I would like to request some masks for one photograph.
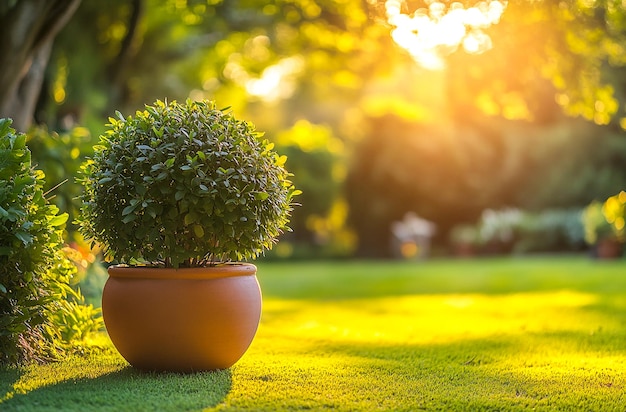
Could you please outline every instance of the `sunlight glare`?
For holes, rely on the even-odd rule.
[[[599,317],[597,313],[586,311],[585,308],[596,303],[598,296],[591,294],[568,290],[522,293],[503,295],[467,294],[395,296],[364,300],[318,302],[313,306],[307,307],[295,300],[285,300],[269,299],[264,302],[264,328],[272,329],[283,337],[291,336],[301,343],[323,338],[350,344],[365,342],[384,344],[414,344],[419,345],[440,344],[473,339],[483,339],[496,336],[513,336],[532,333],[575,331],[590,332],[600,325],[605,329],[618,327],[618,323]]]
[[[264,70],[259,78],[249,78],[245,80],[245,86],[248,93],[253,96],[259,97],[264,100],[270,102],[288,98],[294,93],[296,86],[295,77],[302,71],[303,63],[301,56],[297,56],[284,59],[273,65],[268,67]]]
[[[432,70],[445,68],[444,57],[454,52],[461,46],[470,54],[480,54],[492,48],[492,40],[483,30],[499,22],[507,4],[506,0],[481,1],[472,7],[466,8],[460,2],[454,2],[447,6],[443,2],[427,0],[428,9],[421,8],[410,14],[403,13],[404,0],[387,0],[385,4],[388,23],[394,26],[391,35],[394,41],[411,55],[418,64],[425,68]]]

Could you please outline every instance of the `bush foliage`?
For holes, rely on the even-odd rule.
[[[626,191],[621,191],[618,193],[609,197],[602,202],[595,200],[585,207],[582,214],[582,220],[584,225],[585,237],[585,241],[591,245],[595,244],[600,240],[604,238],[612,238],[621,242],[626,242],[626,231],[625,227],[626,213]]]
[[[212,102],[193,102],[189,100],[184,104],[158,102],[133,116],[125,118],[118,112],[117,119],[111,118],[108,130],[103,134],[93,156],[81,170],[81,182],[85,187],[81,217],[81,230],[86,239],[100,242],[107,256],[125,263],[140,262],[169,266],[199,266],[216,262],[252,258],[271,246],[289,221],[292,197],[297,193],[284,166],[286,158],[273,151],[273,144],[261,139],[251,124],[238,120],[228,112],[217,109]]]
[[[26,145],[26,135],[16,133],[11,127],[11,119],[0,119],[0,346],[0,362],[14,363],[33,360],[42,361],[54,358],[67,349],[76,338],[82,338],[90,331],[100,327],[97,309],[82,304],[82,295],[70,287],[70,280],[77,269],[68,260],[63,251],[63,227],[67,219],[67,213],[59,214],[59,209],[48,202],[43,191],[44,173],[31,167],[31,154]]]

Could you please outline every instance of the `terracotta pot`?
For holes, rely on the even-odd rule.
[[[596,253],[598,258],[603,259],[616,259],[621,257],[623,253],[623,244],[619,240],[612,238],[603,238],[599,239],[596,245]]]
[[[251,343],[258,327],[261,311],[261,294],[256,275],[256,267],[251,264],[229,264],[215,267],[174,269],[113,266],[108,269],[110,276],[105,285],[102,300],[103,316],[108,333],[113,343],[123,357],[134,367],[145,370],[187,372],[228,368],[241,358]]]

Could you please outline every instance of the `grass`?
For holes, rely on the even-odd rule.
[[[426,410],[580,410],[623,411],[626,404],[626,269],[626,261],[602,262],[580,257],[559,258],[505,259],[412,262],[367,262],[259,263],[259,277],[264,293],[264,311],[259,331],[247,354],[231,370],[187,375],[140,373],[127,366],[106,341],[84,356],[78,356],[50,365],[0,370],[0,411],[58,410],[79,411],[288,410],[405,411]]]

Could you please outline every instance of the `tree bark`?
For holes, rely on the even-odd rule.
[[[133,46],[137,39],[138,34],[138,29],[145,7],[143,0],[131,0],[131,13],[127,25],[127,32],[121,44],[119,53],[110,65],[108,69],[108,80],[110,84],[109,99],[109,107],[117,107],[123,97],[125,86],[125,80],[126,70],[135,53]]]
[[[0,37],[2,41],[0,45],[0,111],[0,117],[8,117],[13,119],[13,127],[19,131],[26,131],[32,122],[36,101],[41,91],[43,77],[55,36],[66,24],[79,6],[81,0],[22,0],[16,1],[0,0]]]

